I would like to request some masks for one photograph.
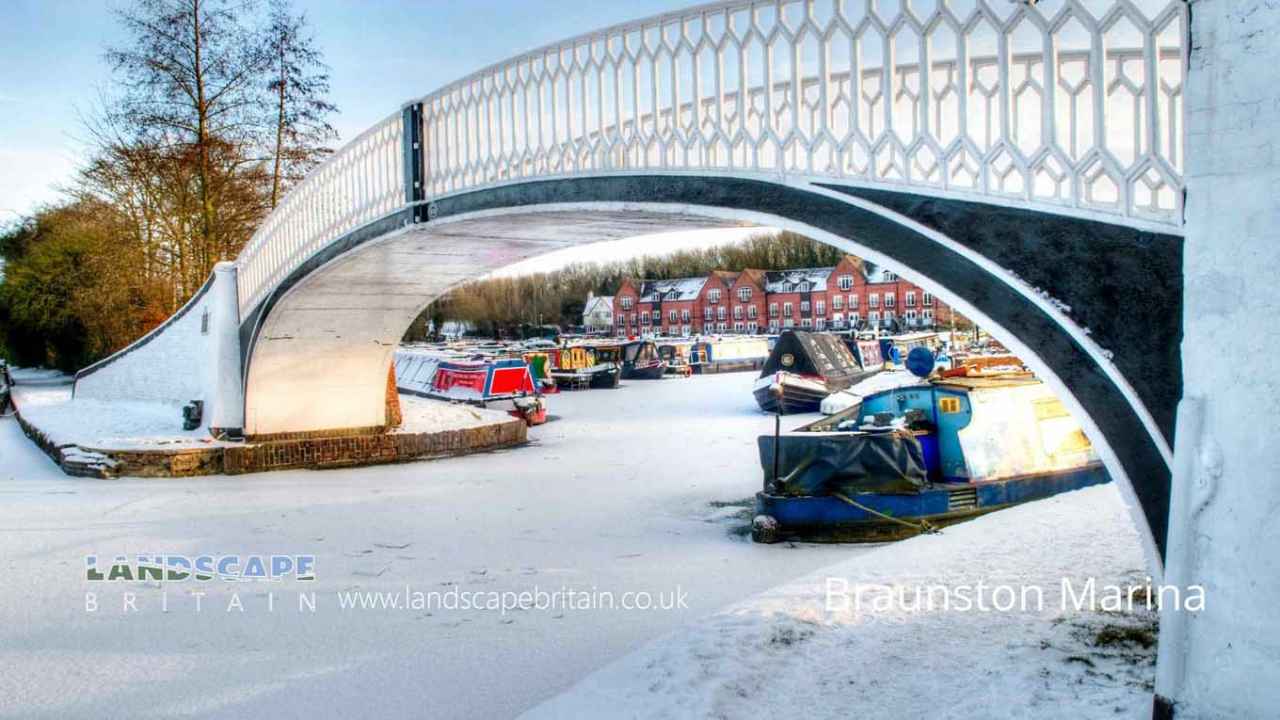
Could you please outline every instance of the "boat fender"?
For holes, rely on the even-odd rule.
[[[753,519],[751,532],[753,541],[758,543],[767,544],[772,544],[780,541],[780,526],[776,518],[766,515],[756,515]]]

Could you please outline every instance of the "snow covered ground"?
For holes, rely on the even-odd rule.
[[[708,619],[659,640],[588,677],[570,691],[523,715],[527,719],[583,717],[669,718],[791,717],[798,707],[812,718],[1056,718],[1149,717],[1154,668],[1155,615],[1143,602],[1115,613],[1103,602],[1103,586],[1147,585],[1139,541],[1114,485],[1094,487],[995,514],[850,559],[731,606]],[[1096,603],[1086,595],[1090,578],[1096,583]],[[935,594],[916,596],[916,588]]]
[[[107,717],[510,717],[550,697],[597,668],[650,640],[753,593],[868,549],[836,546],[758,547],[745,538],[744,505],[760,482],[753,437],[773,424],[754,407],[748,374],[626,383],[620,389],[567,393],[548,398],[553,421],[530,430],[531,446],[440,461],[356,469],[200,478],[89,480],[66,477],[23,436],[13,419],[0,419],[0,564],[9,580],[0,585],[0,717],[44,718]],[[162,553],[308,553],[317,555],[317,580],[275,586],[278,606],[269,613],[262,587],[170,585],[167,613],[160,605],[163,587],[85,582],[85,557]],[[341,610],[336,595],[345,590],[403,590],[407,584],[416,590],[533,591],[563,588],[687,593],[687,609],[676,611],[569,610],[565,611]],[[295,596],[301,590],[317,592],[317,612],[298,613]],[[242,590],[244,611],[225,612],[235,589]],[[123,611],[124,591],[137,592],[137,613]],[[99,593],[100,611],[86,613],[85,592]],[[208,591],[197,613],[192,590]]]
[[[536,717],[579,717],[791,715],[796,707],[816,707],[814,716],[919,714],[928,694],[930,713],[967,708],[984,717],[997,696],[1008,714],[1111,717],[1115,706],[1132,715],[1149,669],[1126,672],[1086,642],[1098,618],[920,616],[825,613],[812,605],[820,578],[1039,578],[1063,572],[1111,577],[1139,571],[1142,554],[1116,493],[1109,487],[1007,512],[899,546],[754,545],[743,536],[751,513],[746,504],[761,480],[753,439],[773,426],[750,397],[751,374],[626,382],[618,390],[565,393],[548,399],[553,422],[530,430],[531,446],[433,462],[355,469],[204,478],[89,480],[66,477],[24,438],[12,418],[0,420],[0,559],[8,580],[0,586],[0,717],[44,718],[255,717],[510,717],[532,709]],[[85,560],[143,553],[287,553],[316,555],[316,580],[246,585],[231,583],[106,583],[85,581]],[[567,609],[485,610],[341,607],[364,592],[554,592],[563,591],[682,593],[688,608],[676,610]],[[313,592],[317,610],[299,611],[297,596]],[[816,705],[816,690],[827,690],[839,703]],[[801,425],[815,416],[795,416],[783,426]],[[97,611],[85,611],[89,592],[96,594]]]

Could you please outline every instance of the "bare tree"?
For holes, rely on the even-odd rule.
[[[127,45],[110,49],[106,56],[116,72],[122,95],[115,109],[119,121],[137,133],[139,140],[192,161],[199,204],[197,262],[206,273],[214,261],[232,256],[244,241],[244,208],[230,209],[224,217],[222,203],[238,202],[254,195],[250,188],[261,179],[261,164],[252,151],[261,133],[263,117],[259,98],[270,57],[246,21],[252,9],[252,2],[232,3],[228,0],[140,0],[117,14],[130,39]]]
[[[272,0],[266,33],[271,66],[271,80],[268,88],[275,106],[273,164],[269,205],[274,208],[288,185],[297,182],[324,156],[333,151],[326,145],[337,138],[337,133],[326,118],[338,108],[326,99],[329,89],[329,78],[322,54],[315,45],[314,37],[307,32],[307,20],[304,14],[293,15],[290,0]]]

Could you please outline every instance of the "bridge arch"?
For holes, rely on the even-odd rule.
[[[791,229],[885,263],[995,330],[1053,383],[1106,446],[1109,468],[1141,503],[1155,545],[1163,543],[1175,409],[1181,391],[1180,340],[1184,136],[1182,95],[1187,65],[1188,4],[1183,0],[1044,0],[1038,4],[985,0],[874,4],[818,0],[723,0],[580,35],[492,65],[407,105],[346,144],[293,188],[211,286],[157,331],[80,374],[77,393],[172,400],[213,399],[213,426],[260,434],[376,430],[391,352],[410,315],[457,280],[575,242],[745,221]],[[176,352],[202,368],[185,380],[152,378],[146,356],[173,357]],[[211,351],[193,349],[205,334],[212,309]]]
[[[959,227],[999,228],[1006,223],[1020,226],[1022,232],[1001,236],[1009,251],[1021,251],[1027,236],[1047,236],[1072,246],[1058,251],[1057,260],[1083,269],[1105,260],[1149,269],[1099,292],[1097,283],[1057,282],[1049,290],[1063,293],[1061,301],[1020,278],[1037,273],[1035,253],[1007,268],[979,251],[973,237],[948,237],[924,213],[919,220],[887,206],[894,200],[902,210],[937,199],[892,195],[868,199],[856,188],[770,181],[751,176],[618,175],[534,181],[454,194],[425,204],[424,221],[355,235],[292,272],[244,322],[245,376],[245,429],[248,434],[322,433],[359,427],[377,431],[385,418],[386,379],[399,338],[428,303],[460,282],[530,257],[575,245],[665,230],[747,224],[786,228],[890,267],[976,320],[1014,348],[1062,396],[1096,441],[1110,471],[1145,517],[1150,550],[1162,542],[1169,473],[1168,428],[1158,418],[1171,413],[1177,394],[1141,392],[1104,348],[1114,337],[1088,333],[1064,307],[1088,316],[1114,292],[1124,301],[1142,300],[1162,291],[1173,304],[1180,295],[1180,274],[1160,275],[1159,268],[1176,267],[1180,238],[1096,222],[957,200],[934,210]],[[1176,356],[1157,356],[1141,361],[1176,388]],[[1176,327],[1142,331],[1137,340],[1155,348],[1165,334],[1178,332]]]

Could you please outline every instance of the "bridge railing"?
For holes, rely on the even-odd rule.
[[[263,223],[238,258],[242,316],[312,254],[352,230],[404,207],[408,202],[520,179],[634,171],[763,173],[779,178],[830,179],[993,199],[1070,212],[1099,213],[1175,227],[1181,224],[1187,0],[1042,0],[1036,5],[998,0],[729,0],[621,25],[576,37],[488,67],[423,98],[410,112],[398,112],[350,142],[309,175]]]
[[[1034,6],[1000,0],[854,3],[816,0],[738,1],[706,5],[580,36],[484,69],[423,99],[425,188],[429,197],[510,180],[615,171],[741,171],[917,186],[1092,210],[1174,224],[1180,219],[1182,159],[1181,120],[1186,5],[1183,0],[1045,0]]]
[[[307,175],[263,222],[237,258],[240,311],[243,318],[276,285],[316,252],[348,232],[397,210],[405,205],[405,177],[402,142],[404,129],[400,112],[396,112],[343,146]]]

